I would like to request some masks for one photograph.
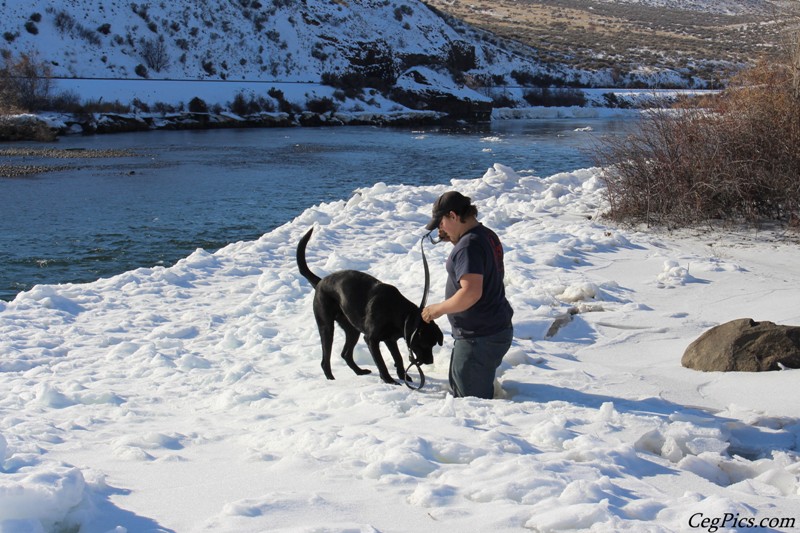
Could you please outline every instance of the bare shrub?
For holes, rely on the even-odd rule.
[[[212,76],[216,75],[216,69],[214,66],[212,61],[208,60],[209,61],[203,61],[202,63],[202,67],[205,72],[210,76]]]
[[[63,10],[59,10],[55,15],[54,19],[54,23],[57,29],[63,34],[68,34],[72,32],[76,24],[75,19],[67,12]]]
[[[336,111],[337,106],[331,97],[322,97],[320,98],[311,98],[306,103],[306,108],[313,113],[322,114],[328,113]]]
[[[66,10],[61,10],[55,13],[54,24],[61,34],[84,39],[89,43],[95,46],[100,46],[102,42],[97,32],[85,27],[70,14]]]
[[[45,107],[49,99],[51,86],[50,71],[49,67],[32,55],[23,53],[16,59],[9,54],[3,54],[0,60],[0,110],[36,111]]]
[[[301,108],[297,105],[287,100],[283,92],[275,87],[271,87],[268,91],[268,95],[272,98],[278,102],[278,111],[291,114],[301,112]]]
[[[147,39],[143,38],[140,42],[139,53],[148,68],[156,72],[160,72],[169,66],[170,60],[167,48],[162,38],[157,38]]]
[[[334,87],[342,91],[346,97],[355,98],[363,94],[363,90],[367,87],[367,79],[362,73],[348,71],[342,74],[330,72],[323,72],[321,76],[321,84],[328,85]]]
[[[80,95],[75,90],[66,90],[68,91],[63,91],[57,94],[50,99],[49,106],[52,110],[71,113],[76,113],[81,111],[82,107]]]
[[[769,220],[781,220],[796,224],[800,218],[800,98],[794,90],[794,80],[788,64],[762,63],[739,74],[718,97],[683,109],[651,111],[643,121],[635,135],[605,141],[596,152],[598,163],[608,168],[604,177],[611,208],[610,214],[614,219],[680,226],[716,219],[757,223]]]
[[[240,91],[235,96],[233,101],[230,105],[231,111],[241,116],[255,115],[262,112],[270,112],[274,111],[274,104],[269,100],[263,97],[252,94],[246,95]]]
[[[198,97],[193,97],[188,104],[188,108],[191,113],[208,113],[209,109],[207,103]]]

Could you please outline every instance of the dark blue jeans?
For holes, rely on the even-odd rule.
[[[468,339],[455,339],[451,357],[449,376],[450,384],[455,397],[473,396],[488,399],[492,399],[494,395],[494,382],[496,370],[510,347],[513,337],[513,327],[508,328],[496,334],[488,336]]]

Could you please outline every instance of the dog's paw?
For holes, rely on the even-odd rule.
[[[358,375],[364,375],[371,374],[372,372],[371,370],[367,369],[360,369],[356,371],[357,376]]]

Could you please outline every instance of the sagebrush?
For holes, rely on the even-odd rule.
[[[717,96],[677,109],[654,111],[645,116],[634,135],[604,141],[597,151],[597,163],[606,168],[604,176],[613,219],[660,225],[683,226],[711,220],[744,221],[757,224],[769,220],[781,220],[796,226],[800,220],[800,95],[796,72],[790,63],[762,63],[741,73]]]

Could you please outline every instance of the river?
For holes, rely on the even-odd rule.
[[[173,131],[65,137],[53,144],[15,143],[13,147],[54,148],[67,151],[74,157],[56,160],[45,155],[9,156],[0,152],[5,165],[57,165],[60,170],[13,178],[0,178],[0,299],[9,300],[38,283],[88,282],[140,267],[168,266],[201,247],[211,252],[231,242],[255,239],[320,202],[349,198],[355,189],[376,183],[420,185],[448,183],[452,179],[478,178],[496,162],[543,177],[594,165],[591,149],[599,137],[624,133],[632,119],[589,118],[579,119],[495,121],[488,127],[453,129],[438,127],[406,129],[367,127],[292,128]],[[81,157],[82,152],[108,149],[129,151],[121,157]]]

